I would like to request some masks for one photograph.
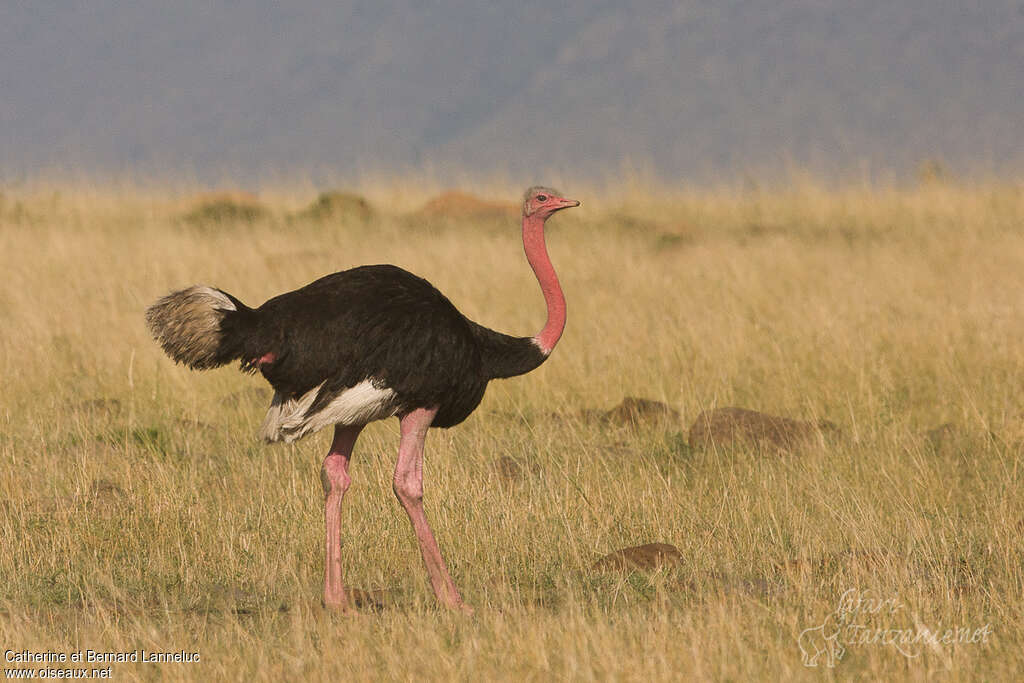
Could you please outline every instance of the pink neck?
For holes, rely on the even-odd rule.
[[[544,219],[535,214],[531,216],[524,216],[522,222],[522,230],[524,249],[528,260],[540,284],[547,307],[547,321],[544,328],[532,339],[546,356],[550,354],[562,335],[566,320],[566,305],[563,293],[547,252],[544,235]]]

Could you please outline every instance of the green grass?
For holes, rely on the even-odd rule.
[[[200,663],[112,664],[114,679],[569,680],[730,679],[1012,679],[1023,669],[1024,393],[1024,199],[1020,187],[928,185],[917,189],[631,194],[603,203],[574,188],[562,188],[585,204],[550,221],[548,242],[570,305],[566,335],[548,363],[526,377],[493,383],[478,413],[453,430],[432,430],[427,442],[425,507],[456,582],[477,613],[467,618],[437,608],[406,517],[390,489],[398,436],[394,421],[369,426],[357,445],[343,513],[344,580],[358,589],[383,591],[385,607],[346,617],[321,610],[323,512],[318,468],[331,436],[324,432],[290,446],[265,446],[255,437],[270,395],[263,382],[230,368],[195,374],[173,365],[146,335],[145,305],[172,288],[199,282],[218,285],[252,305],[329,272],[364,263],[393,262],[430,279],[475,321],[510,333],[531,334],[543,323],[543,301],[521,252],[517,227],[440,221],[417,224],[397,209],[314,221],[301,217],[315,195],[267,194],[265,219],[192,226],[180,218],[192,209],[168,194],[82,189],[10,189],[0,205],[0,641],[3,650],[199,651]],[[785,456],[752,449],[690,450],[685,433],[701,409],[728,404],[840,425],[844,437]],[[992,628],[987,642],[913,647],[910,658],[889,645],[849,643],[836,668],[803,666],[797,637],[827,620],[849,588],[899,608],[852,614],[846,625],[891,629]],[[591,567],[607,552],[650,541],[675,544],[684,562],[647,573],[601,573]],[[582,410],[608,409],[630,394],[670,403],[682,418],[630,427],[581,419]],[[369,188],[373,207],[402,206],[388,190]],[[518,480],[501,476],[502,455],[520,463]],[[937,441],[926,433],[944,422],[955,426]]]

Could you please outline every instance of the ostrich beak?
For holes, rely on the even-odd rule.
[[[580,206],[580,202],[576,200],[564,198],[559,198],[559,207],[555,210],[560,210],[565,208],[569,208],[576,207]]]

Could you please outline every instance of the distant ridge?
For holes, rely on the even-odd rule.
[[[4,3],[0,16],[0,177],[47,169],[253,178],[273,172],[332,170],[350,174],[424,168],[455,172],[505,173],[534,179],[548,172],[601,179],[633,164],[668,179],[723,178],[796,168],[825,172],[888,171],[905,174],[926,160],[938,160],[957,174],[1024,171],[1024,4],[991,0],[973,7],[925,0],[846,2],[839,0],[781,0],[772,3],[575,0],[560,4],[527,0],[494,8],[453,0],[411,5],[393,0],[275,2],[260,0],[211,8],[199,0],[123,2],[94,0],[71,3]]]

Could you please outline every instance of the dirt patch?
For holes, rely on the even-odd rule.
[[[629,571],[633,570],[650,571],[666,565],[677,565],[682,563],[682,556],[679,550],[673,545],[662,543],[651,543],[642,545],[620,549],[606,555],[597,560],[592,568],[597,571]]]
[[[822,421],[816,424],[768,414],[736,407],[725,407],[702,412],[691,426],[688,439],[689,446],[694,449],[703,449],[744,444],[766,447],[779,451],[791,451],[820,440],[824,434],[840,434],[839,430],[832,422]]]

